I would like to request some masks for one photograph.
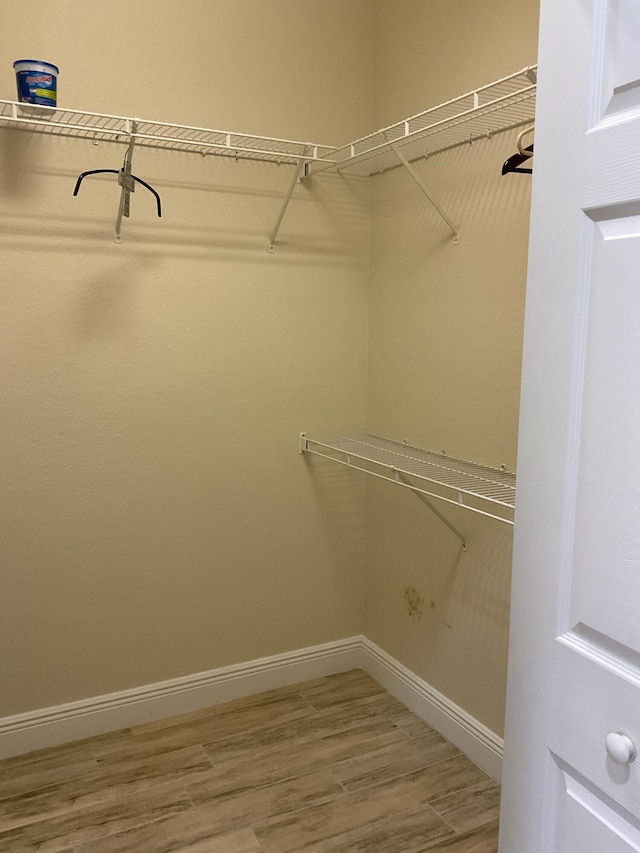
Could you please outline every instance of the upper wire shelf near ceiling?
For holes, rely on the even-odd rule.
[[[410,162],[511,129],[532,123],[535,113],[537,66],[534,65],[384,128],[335,150],[332,155],[333,164],[316,164],[311,171],[316,172],[331,168],[363,176],[370,176],[400,166],[396,149]]]
[[[328,170],[370,176],[403,165],[452,233],[454,245],[459,243],[459,228],[431,194],[417,170],[411,165],[414,161],[451,148],[531,123],[534,117],[537,66],[529,66],[513,74],[357,140],[340,148],[308,142],[297,141],[56,107],[34,106],[0,99],[0,127],[10,127],[45,134],[119,143],[128,146],[123,167],[117,174],[122,191],[115,232],[116,242],[120,242],[120,217],[129,215],[128,200],[134,181],[145,182],[130,173],[131,157],[134,147],[142,147],[291,165],[295,167],[281,210],[269,237],[269,250],[273,252],[280,225],[297,183],[309,175]],[[97,170],[89,170],[80,175],[95,174]]]
[[[132,118],[54,107],[29,107],[14,101],[0,100],[0,126],[20,128],[51,135],[87,138],[96,141],[107,141],[128,144],[133,136],[136,146],[230,157],[234,159],[247,159],[278,163],[296,164],[301,160],[306,162],[331,163],[334,147],[308,142],[304,142],[168,123],[138,118]]]

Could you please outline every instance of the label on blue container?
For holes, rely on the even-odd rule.
[[[16,75],[18,94],[18,100],[25,103],[48,106],[56,106],[57,80],[56,75],[38,71],[18,71]]]

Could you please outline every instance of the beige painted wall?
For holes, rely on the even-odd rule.
[[[160,190],[166,214],[156,220],[151,197],[139,189],[132,199],[132,220],[124,222],[122,246],[111,241],[119,190],[114,179],[88,179],[76,200],[71,194],[79,170],[120,166],[123,150],[117,146],[4,131],[0,133],[0,346],[2,517],[0,656],[0,716],[39,708],[349,636],[363,630],[364,508],[362,484],[340,473],[315,478],[296,451],[299,430],[363,429],[366,403],[369,192],[365,185],[328,177],[298,188],[282,225],[280,251],[269,255],[266,242],[290,180],[291,168],[155,151],[136,151],[133,170]],[[12,59],[37,56],[60,65],[59,104],[75,108],[335,144],[370,127],[372,18],[368,0],[277,0],[185,0],[181,3],[63,0],[41,15],[5,3],[0,38],[0,95],[15,99]]]
[[[511,536],[509,528],[451,511],[471,546],[462,556],[451,536],[410,493],[361,479],[337,465],[301,461],[296,452],[297,433],[363,430],[371,431],[494,464],[514,465],[528,209],[528,178],[499,179],[498,165],[514,148],[513,134],[420,165],[424,177],[461,226],[461,245],[453,248],[415,186],[400,172],[373,181],[373,218],[367,181],[322,176],[298,188],[281,230],[282,247],[272,256],[265,247],[291,173],[286,168],[137,150],[133,170],[159,188],[166,209],[161,223],[154,218],[151,199],[138,190],[120,247],[110,240],[118,194],[113,181],[96,179],[70,197],[79,170],[120,165],[121,148],[0,131],[0,348],[2,511],[0,715],[47,706],[344,637],[361,631],[494,730],[502,730]],[[35,55],[60,64],[60,102],[73,107],[339,144],[535,61],[537,8],[468,0],[186,0],[182,3],[58,0],[54,15],[25,17],[19,7],[2,9],[0,94],[15,97],[11,59]],[[406,591],[415,590],[422,614],[408,613]]]
[[[399,170],[373,179],[372,252],[368,429],[375,434],[511,470],[515,467],[529,206],[530,178],[522,176],[500,177],[500,165],[515,149],[515,133],[508,133],[415,164],[420,176],[460,230],[460,245],[454,246],[445,227],[405,171]],[[498,734],[503,730],[511,548],[511,528],[453,508],[445,511],[468,538],[469,551],[463,554],[454,536],[411,494],[375,483],[368,487],[366,635]],[[507,0],[428,0],[380,0],[376,3],[374,112],[377,126],[386,125],[536,62],[537,3],[515,5]]]

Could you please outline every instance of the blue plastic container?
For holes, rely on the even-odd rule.
[[[25,59],[15,61],[13,65],[16,75],[18,101],[27,104],[53,107],[57,106],[57,78],[59,71],[58,67],[48,62],[38,60]]]

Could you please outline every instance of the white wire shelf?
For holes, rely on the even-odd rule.
[[[452,234],[454,245],[459,243],[459,228],[432,196],[412,162],[484,137],[532,123],[534,118],[537,66],[529,66],[516,73],[366,136],[340,148],[332,146],[120,116],[55,107],[25,105],[15,101],[0,100],[0,126],[56,136],[72,137],[125,144],[128,152],[118,179],[122,192],[115,232],[115,242],[120,242],[121,208],[128,217],[128,207],[131,158],[134,146],[247,160],[293,165],[295,169],[278,217],[269,237],[269,250],[274,251],[279,229],[297,183],[309,175],[331,170],[369,176],[401,166],[407,170]]]
[[[327,438],[313,438],[304,433],[300,433],[300,452],[313,454],[395,483],[416,492],[509,524],[514,524],[515,492],[516,478],[514,473],[455,458],[444,454],[427,451],[371,435],[349,436],[340,435]]]
[[[93,140],[128,144],[132,136],[137,146],[229,157],[235,159],[248,159],[279,163],[296,164],[300,161],[333,164],[331,156],[336,149],[332,146],[183,125],[61,108],[26,106],[14,101],[0,100],[0,127],[12,127],[50,135],[86,138]]]
[[[508,76],[384,128],[341,147],[183,125],[139,118],[120,116],[55,107],[35,107],[8,100],[0,100],[0,126],[10,126],[47,134],[87,138],[94,140],[127,143],[133,135],[138,146],[225,156],[237,159],[254,159],[295,164],[302,160],[312,163],[314,173],[328,169],[346,170],[365,175],[372,175],[400,165],[394,147],[410,162],[494,134],[531,123],[534,119],[537,66],[532,65]]]
[[[318,164],[311,169],[316,172],[331,168],[363,176],[371,176],[402,165],[394,148],[398,149],[407,161],[412,162],[452,148],[532,123],[535,114],[537,67],[534,65],[384,128],[337,149],[332,156],[333,164]]]

